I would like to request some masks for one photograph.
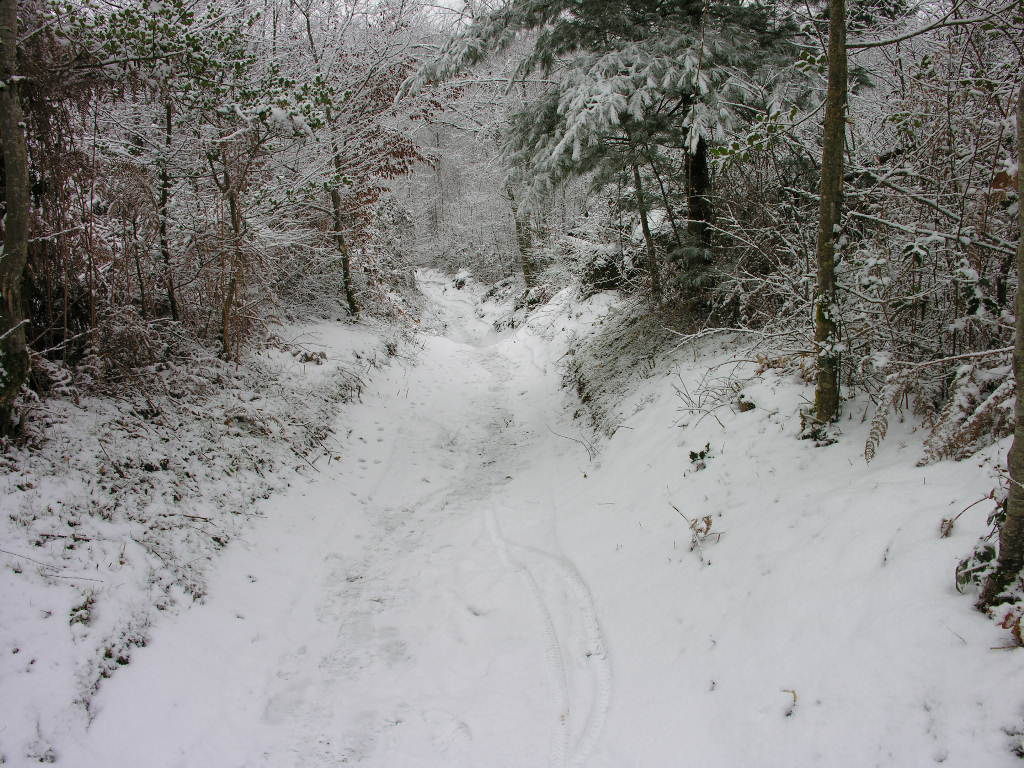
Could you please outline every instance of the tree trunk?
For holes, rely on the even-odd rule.
[[[536,286],[536,276],[532,257],[533,239],[530,224],[521,217],[511,186],[507,184],[506,189],[513,218],[518,252],[520,258],[519,262],[525,285],[528,290]]]
[[[143,320],[147,320],[147,300],[144,277],[142,272],[138,232],[138,224],[137,219],[133,215],[132,222],[132,231],[131,250],[134,256],[134,262],[137,280],[139,285],[140,301],[140,312]],[[128,248],[126,243],[125,249],[125,253],[127,257]]]
[[[815,337],[817,356],[817,383],[815,395],[815,419],[821,425],[835,420],[839,410],[839,385],[840,353],[837,347],[837,300],[835,282],[835,249],[841,210],[845,132],[845,115],[847,96],[847,61],[845,15],[845,0],[831,0],[829,20],[828,77],[820,186],[820,205],[816,252],[817,264],[817,278],[815,304]]]
[[[359,310],[352,281],[350,252],[343,231],[344,219],[340,192],[338,188],[343,174],[343,164],[340,149],[334,131],[334,118],[330,106],[327,107],[326,115],[331,137],[332,159],[337,178],[331,186],[329,194],[331,202],[335,244],[342,264],[343,286],[350,315],[358,318]],[[312,57],[318,73],[321,73],[320,58],[317,50],[309,12],[300,10],[304,18],[306,35]]]
[[[160,196],[159,229],[160,247],[164,268],[166,289],[172,320],[179,321],[179,314],[174,285],[168,231],[168,210],[170,195],[170,175],[167,165],[170,159],[170,149],[172,141],[172,107],[169,100],[165,104],[165,144],[166,152],[160,172]]]
[[[711,224],[713,213],[710,197],[711,181],[708,160],[708,150],[706,140],[701,136],[698,140],[696,150],[687,160],[687,191],[689,214],[688,231],[701,246],[708,247],[711,243]]]
[[[1008,458],[1010,485],[1006,505],[1006,515],[999,532],[999,548],[996,568],[987,580],[978,603],[981,609],[997,603],[1000,595],[1019,576],[1024,568],[1024,479],[1024,296],[1024,207],[1024,157],[1024,82],[1018,92],[1017,119],[1018,187],[1018,225],[1020,230],[1016,255],[1018,282],[1016,298],[1015,345],[1013,367],[1017,389],[1014,436]]]
[[[636,163],[632,163],[632,168],[636,197],[642,230],[648,257],[648,268],[651,276],[652,294],[656,304],[660,306],[662,298],[660,279],[656,252],[652,236],[649,228],[645,198],[643,192],[639,168]]]
[[[3,251],[0,257],[0,376],[0,434],[11,435],[17,427],[14,400],[28,375],[29,365],[22,294],[23,277],[27,259],[30,207],[27,147],[22,124],[23,117],[15,80],[18,27],[18,0],[0,0],[0,140],[2,144],[4,167],[4,197],[6,208],[3,222],[4,236]]]
[[[343,284],[349,311],[352,317],[358,317],[359,309],[355,296],[351,273],[351,267],[350,252],[344,237],[343,226],[343,217],[341,196],[337,186],[342,176],[342,160],[339,151],[332,138],[333,158],[335,169],[338,179],[331,187],[330,196],[332,205],[334,234],[336,245],[342,265]]]
[[[665,185],[659,172],[652,152],[648,151],[647,156],[659,188],[665,210],[670,222],[676,244],[679,249],[682,250],[683,244]]]
[[[228,198],[232,240],[226,278],[227,282],[222,302],[222,340],[225,360],[237,360],[240,340],[234,321],[234,304],[244,276],[244,257],[242,251],[242,220],[237,188],[231,187],[226,169],[224,175],[228,189],[227,194]]]

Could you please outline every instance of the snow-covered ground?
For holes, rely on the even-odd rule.
[[[134,652],[147,643],[154,625],[206,595],[208,571],[225,545],[262,513],[260,502],[326,462],[338,436],[330,429],[345,401],[357,400],[360,389],[398,348],[395,334],[381,326],[321,322],[278,329],[281,335],[237,366],[202,354],[202,349],[166,350],[166,361],[137,373],[134,388],[117,387],[109,396],[86,395],[69,385],[62,395],[37,404],[26,443],[0,453],[0,709],[0,764],[50,762],[58,754],[53,739],[64,729],[83,726],[92,714],[92,698],[109,677],[129,668]]]
[[[596,446],[561,386],[564,357],[613,304],[609,294],[576,306],[567,291],[535,312],[526,326],[497,334],[490,322],[508,308],[485,303],[474,285],[456,289],[449,277],[421,272],[421,288],[432,302],[421,349],[377,374],[360,403],[346,409],[339,448],[319,474],[295,478],[286,492],[260,506],[263,515],[225,549],[208,578],[205,601],[153,629],[151,642],[103,684],[88,729],[69,717],[63,732],[47,733],[58,761],[75,768],[659,768],[674,766],[1014,766],[1024,724],[1024,666],[1005,635],[955,592],[952,569],[984,529],[985,504],[965,513],[949,538],[939,538],[939,524],[991,489],[991,466],[1002,459],[997,447],[973,460],[918,468],[920,436],[909,425],[894,425],[871,466],[861,456],[866,425],[849,421],[838,444],[820,448],[795,438],[804,386],[770,369],[756,374],[756,364],[712,369],[740,384],[753,409],[685,412],[677,388],[708,405],[707,372],[736,350],[712,340],[651,368],[615,409],[616,433]]]

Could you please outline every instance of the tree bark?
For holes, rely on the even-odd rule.
[[[648,267],[651,278],[652,294],[656,304],[660,306],[662,301],[662,296],[659,271],[656,252],[647,217],[647,209],[638,164],[634,162],[631,164],[634,181],[636,197],[642,230],[648,257]]]
[[[225,360],[237,359],[238,348],[240,340],[234,325],[234,306],[239,287],[244,275],[244,257],[242,251],[242,221],[237,189],[228,185],[228,199],[232,241],[226,278],[227,282],[222,302],[222,341]],[[229,177],[225,169],[224,176],[226,184],[230,184]]]
[[[18,31],[18,0],[0,0],[0,140],[2,144],[4,167],[4,198],[6,207],[3,224],[4,234],[3,251],[0,257],[0,377],[0,434],[11,435],[18,428],[14,400],[28,375],[29,364],[22,293],[23,277],[27,259],[30,209],[27,147],[23,126],[23,118],[16,81],[16,55]]]
[[[342,266],[343,285],[350,314],[353,317],[358,317],[359,309],[355,296],[351,273],[351,265],[350,252],[344,236],[343,227],[344,222],[341,197],[338,185],[342,176],[342,161],[338,147],[332,138],[333,161],[338,180],[331,186],[330,197],[332,205],[334,233],[335,240]]]
[[[340,149],[334,130],[333,110],[328,106],[326,112],[326,118],[331,138],[332,160],[337,178],[331,186],[329,193],[331,204],[335,243],[342,266],[343,286],[350,316],[358,318],[359,310],[355,295],[351,272],[351,261],[349,248],[344,236],[343,226],[344,220],[341,195],[338,187],[343,176],[343,162]],[[308,10],[299,9],[304,18],[306,35],[311,55],[316,66],[318,74],[322,73],[310,16]]]
[[[1024,568],[1024,479],[1024,379],[1024,279],[1024,194],[1024,82],[1018,92],[1017,119],[1018,189],[1018,224],[1019,230],[1016,260],[1018,283],[1016,298],[1015,345],[1013,367],[1017,389],[1014,436],[1008,457],[1008,467],[1010,483],[1004,520],[1000,528],[998,557],[995,569],[987,580],[978,603],[979,608],[985,608],[998,602],[1001,594],[1021,573]]]
[[[137,219],[133,214],[132,223],[132,229],[131,250],[133,254],[136,276],[139,285],[140,301],[140,312],[144,321],[148,316],[147,307],[148,305],[145,286],[145,282],[142,271],[140,253]],[[125,250],[126,257],[129,249],[126,241]]]
[[[159,229],[160,248],[165,274],[165,282],[170,311],[172,320],[179,321],[179,314],[173,278],[168,231],[169,206],[171,181],[168,166],[170,159],[170,151],[172,140],[172,107],[169,100],[165,104],[165,146],[166,152],[160,172],[160,196]]]
[[[711,245],[711,224],[713,212],[710,198],[711,180],[708,159],[708,147],[702,135],[698,140],[695,152],[687,157],[687,192],[689,213],[688,232],[702,246],[706,247]]]
[[[817,277],[815,304],[815,337],[817,356],[817,383],[815,395],[815,419],[820,425],[835,421],[839,411],[839,382],[840,356],[837,333],[837,301],[835,281],[835,249],[842,201],[843,161],[845,142],[845,117],[847,97],[847,66],[845,0],[831,0],[829,19],[828,84],[823,134],[819,222],[816,247]]]
[[[532,256],[533,238],[529,222],[524,220],[521,215],[510,184],[506,185],[506,190],[513,218],[518,252],[520,258],[519,262],[525,285],[528,290],[536,286],[536,276]]]

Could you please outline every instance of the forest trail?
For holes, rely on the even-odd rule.
[[[344,413],[340,456],[311,478],[297,478],[289,492],[268,502],[265,515],[246,540],[229,548],[213,574],[207,602],[155,628],[153,642],[100,690],[89,732],[61,757],[73,766],[143,766],[379,766],[383,768],[426,766],[584,766],[600,741],[612,696],[611,663],[590,586],[559,545],[559,479],[588,470],[586,447],[562,436],[566,419],[557,373],[537,337],[516,330],[500,334],[474,314],[474,297],[436,273],[420,273],[421,287],[430,301],[437,331],[421,334],[415,361],[399,361],[377,377],[362,402]]]
[[[844,423],[851,434],[825,451],[795,437],[805,387],[789,377],[751,374],[742,387],[754,410],[721,409],[712,420],[682,414],[676,384],[698,390],[710,369],[730,361],[736,349],[709,344],[636,381],[614,411],[618,430],[595,454],[570,416],[559,355],[586,356],[588,334],[600,333],[614,297],[597,295],[585,304],[566,293],[534,309],[526,326],[497,333],[489,321],[508,309],[435,273],[421,272],[420,285],[428,303],[415,344],[374,374],[360,402],[345,406],[336,424],[333,455],[295,473],[290,489],[260,505],[261,517],[212,564],[205,601],[152,627],[148,647],[137,649],[91,700],[89,728],[69,719],[51,738],[60,764],[80,768],[660,768],[689,761],[713,768],[753,765],[771,768],[1017,765],[1024,669],[996,632],[952,587],[950,568],[983,530],[984,514],[963,515],[951,536],[938,535],[938,516],[967,508],[985,486],[986,459],[913,467],[921,439],[910,424],[894,425],[885,452],[868,466],[861,455],[867,424]],[[321,341],[336,362],[354,328],[320,326]],[[594,376],[619,350],[606,345],[606,356],[588,362]],[[711,453],[701,469],[690,454],[702,446]]]

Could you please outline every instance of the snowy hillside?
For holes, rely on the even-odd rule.
[[[50,760],[77,768],[242,766],[495,767],[829,766],[1014,765],[1021,738],[1024,671],[1002,632],[953,589],[953,567],[985,529],[986,504],[976,505],[941,539],[939,524],[988,492],[1001,452],[995,448],[969,461],[916,468],[922,437],[907,424],[893,429],[870,466],[861,455],[867,425],[848,420],[838,443],[820,448],[796,436],[806,384],[753,362],[729,363],[741,347],[715,338],[662,354],[628,376],[610,358],[599,405],[612,437],[592,433],[576,395],[560,386],[567,369],[600,381],[605,334],[618,323],[615,294],[600,293],[580,305],[567,290],[533,313],[525,326],[496,333],[493,326],[510,308],[438,273],[420,272],[420,283],[431,304],[415,354],[375,373],[361,400],[343,409],[331,462],[291,476],[289,489],[251,507],[257,513],[216,558],[199,605],[160,617],[128,663],[99,687],[85,719],[70,702],[76,692],[66,671],[78,656],[73,596],[43,577],[26,581],[31,562],[4,576],[4,757],[11,766]],[[99,604],[144,594],[114,564],[93,571]]]
[[[261,501],[321,469],[338,439],[331,426],[344,402],[357,400],[361,389],[388,360],[394,335],[376,327],[322,323],[281,329],[282,336],[240,365],[229,365],[212,357],[140,371],[136,388],[118,397],[79,397],[72,387],[65,397],[39,401],[28,442],[0,456],[0,561],[4,566],[0,574],[0,756],[10,765],[51,761],[61,753],[52,746],[62,730],[83,728],[94,715],[93,698],[109,678],[126,670],[168,615],[205,598],[211,562],[262,513]]]

